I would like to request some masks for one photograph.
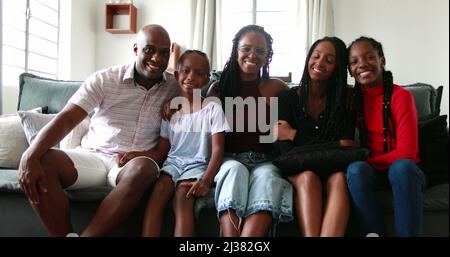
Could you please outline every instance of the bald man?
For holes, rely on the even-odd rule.
[[[108,234],[131,214],[138,204],[142,195],[156,180],[159,174],[158,164],[165,158],[166,153],[157,148],[159,138],[161,117],[160,112],[162,104],[174,96],[179,95],[179,88],[172,75],[165,72],[169,61],[171,41],[167,31],[159,25],[147,25],[140,30],[133,48],[136,58],[132,64],[113,67],[99,71],[90,76],[68,102],[62,111],[46,126],[42,130],[22,157],[19,169],[19,180],[21,188],[28,198],[31,205],[52,236],[66,236],[74,231],[70,221],[69,202],[63,190],[75,190],[95,186],[109,185],[113,188],[100,205],[94,217],[80,236],[102,236]],[[64,138],[72,129],[93,112],[88,133],[83,137],[80,148],[63,150],[51,148]]]

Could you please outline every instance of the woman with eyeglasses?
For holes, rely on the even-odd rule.
[[[262,136],[268,136],[269,132],[259,127],[258,123],[270,124],[270,98],[276,96],[282,91],[288,90],[287,85],[280,80],[269,78],[269,64],[273,56],[272,38],[261,26],[249,25],[240,29],[233,39],[232,52],[224,68],[219,81],[212,85],[209,91],[209,96],[218,96],[221,100],[226,112],[228,120],[233,123],[233,131],[226,134],[225,143],[225,159],[215,178],[216,185],[215,202],[223,236],[265,236],[269,233],[271,225],[292,220],[292,186],[280,176],[279,169],[272,164],[272,143],[262,143]],[[238,103],[240,99],[250,104],[246,107],[237,104],[231,116],[226,110],[231,101]]]

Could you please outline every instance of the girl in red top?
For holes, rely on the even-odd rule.
[[[359,129],[361,144],[371,149],[371,155],[366,162],[360,161],[352,163],[347,169],[347,181],[352,199],[357,215],[359,216],[366,233],[376,233],[380,235],[386,235],[386,228],[381,210],[376,197],[377,183],[379,186],[381,181],[389,182],[393,192],[393,199],[396,234],[400,236],[420,236],[422,226],[422,192],[425,182],[424,174],[417,165],[419,161],[418,132],[418,118],[413,97],[409,91],[393,83],[392,73],[384,68],[386,62],[381,43],[371,38],[360,37],[349,46],[349,69],[351,76],[355,78],[357,125]]]

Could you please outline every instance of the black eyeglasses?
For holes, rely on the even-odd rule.
[[[264,56],[268,54],[268,50],[261,48],[244,45],[245,46],[242,46],[238,47],[238,50],[243,53],[249,53],[250,51],[254,51],[257,55]]]

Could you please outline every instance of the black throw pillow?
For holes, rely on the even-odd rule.
[[[449,179],[449,151],[448,147],[449,139],[447,127],[447,115],[443,115],[424,121],[419,122],[419,155],[421,159],[419,165],[427,177],[427,185],[430,187],[439,184],[448,183]]]
[[[283,176],[290,176],[306,170],[319,171],[322,173],[327,173],[337,171],[345,171],[350,163],[361,160],[366,160],[370,153],[368,149],[360,147],[348,146],[341,146],[335,142],[328,143],[309,145],[294,147],[289,151],[278,156],[273,162],[281,171]]]

